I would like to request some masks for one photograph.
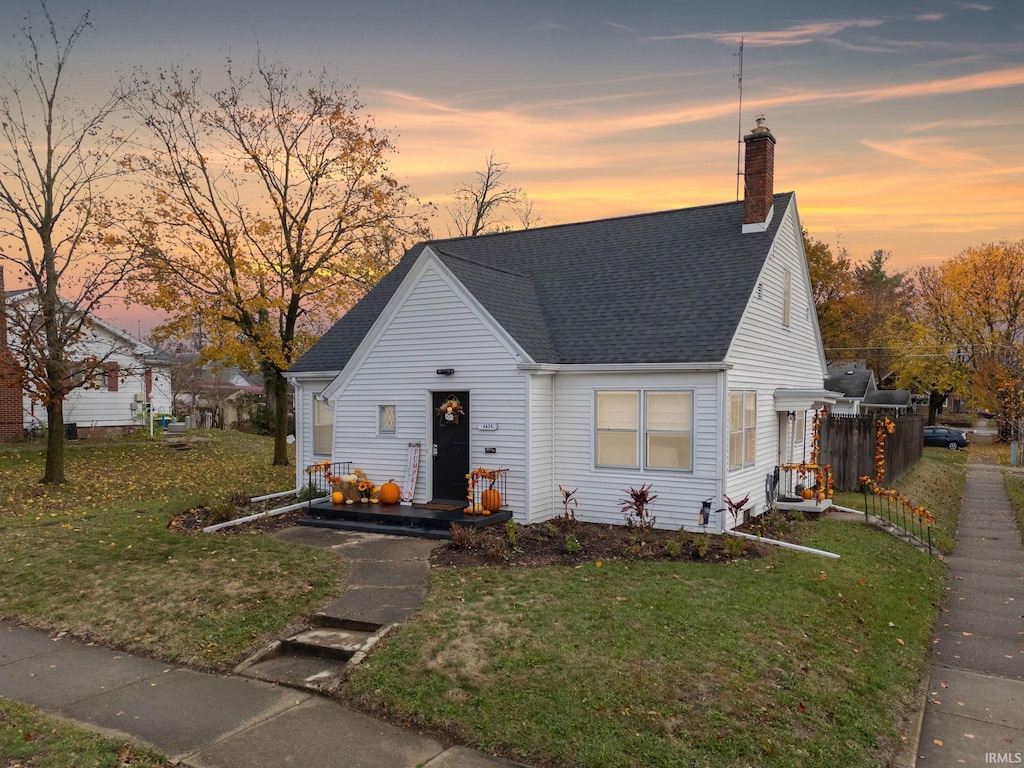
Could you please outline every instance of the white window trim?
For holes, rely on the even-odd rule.
[[[757,465],[757,390],[751,390],[735,389],[728,392],[729,420],[728,440],[729,452],[729,471],[740,470]],[[741,424],[739,430],[733,430],[732,425],[732,395],[742,395]],[[736,464],[732,449],[732,435],[737,432],[741,433],[740,456],[740,461]],[[747,396],[752,396],[754,400],[754,424],[746,424]],[[752,439],[754,448],[752,461],[746,462],[746,450],[748,439]]]
[[[695,390],[687,388],[680,389],[653,388],[649,389],[595,389],[593,393],[593,449],[592,453],[594,469],[619,469],[623,470],[681,474],[692,474],[694,462],[694,424]],[[675,430],[647,430],[647,399],[649,394],[689,394],[690,418],[690,431],[686,432]],[[637,418],[635,430],[614,430],[610,429],[600,430],[598,426],[598,395],[602,392],[628,392],[637,394]],[[647,437],[649,433],[654,434],[688,434],[690,465],[682,468],[664,467],[653,467],[648,465]],[[637,463],[633,465],[600,464],[598,460],[598,443],[597,436],[599,431],[618,432],[629,432],[636,435],[637,443]]]
[[[311,449],[314,456],[331,456],[333,451],[334,421],[333,414],[334,410],[329,400],[323,399],[320,394],[313,394],[311,427],[312,431],[311,440]],[[330,425],[330,435],[329,444],[326,451],[317,451],[317,439],[318,429],[328,425],[317,422],[317,411],[318,403],[328,412],[332,414]]]
[[[604,389],[593,391],[593,460],[595,468],[612,469],[640,470],[641,462],[640,428],[641,418],[641,399],[640,394],[637,390],[627,389]],[[599,397],[600,393],[628,393],[637,395],[637,402],[635,428],[630,430],[605,428],[598,427],[599,419]],[[636,451],[637,463],[628,465],[614,464],[600,464],[598,454],[598,436],[602,432],[634,435],[636,442]]]

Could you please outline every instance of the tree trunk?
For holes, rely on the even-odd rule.
[[[272,375],[264,379],[269,401],[267,410],[272,409],[268,415],[271,421],[271,427],[274,440],[274,457],[272,462],[274,466],[289,466],[287,437],[288,433],[288,383],[280,371],[274,371]]]
[[[45,459],[45,470],[41,483],[66,483],[64,464],[64,434],[63,403],[60,399],[47,404],[47,445]]]
[[[46,339],[46,358],[45,369],[47,382],[46,403],[48,429],[44,476],[41,482],[58,484],[66,482],[64,462],[64,429],[63,406],[66,395],[65,378],[69,372],[64,359],[64,348],[59,334],[57,317],[59,302],[57,291],[58,278],[55,266],[55,254],[48,233],[43,238],[43,251],[46,282],[40,308],[42,313],[44,334]]]
[[[935,425],[937,416],[948,393],[932,390],[929,395],[928,412],[927,425]]]

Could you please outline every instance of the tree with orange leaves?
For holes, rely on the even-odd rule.
[[[129,167],[142,172],[147,192],[138,209],[135,236],[149,245],[143,271],[131,284],[134,299],[171,315],[155,334],[164,338],[194,338],[200,326],[205,342],[200,354],[206,359],[234,364],[264,376],[275,440],[274,464],[287,464],[287,384],[282,372],[393,266],[401,254],[405,235],[425,236],[425,220],[412,212],[414,197],[387,169],[394,148],[389,137],[360,113],[361,105],[349,89],[325,74],[305,79],[279,65],[258,61],[253,71],[239,75],[228,63],[226,87],[212,93],[205,90],[197,73],[174,69],[137,82],[132,105],[149,132],[148,146],[129,157]]]
[[[1024,240],[984,244],[966,249],[956,257],[935,267],[922,268],[918,273],[921,318],[933,342],[943,345],[946,359],[955,359],[970,371],[971,394],[976,406],[1000,409],[1004,427],[1016,423],[1021,418],[1015,402],[1024,374],[1022,346],[1024,339]],[[944,359],[936,357],[937,365]]]

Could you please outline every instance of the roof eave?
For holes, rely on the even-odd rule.
[[[629,363],[574,364],[537,363],[519,363],[516,368],[522,372],[543,374],[548,373],[636,373],[659,372],[718,372],[732,369],[732,364],[722,361],[711,362]]]

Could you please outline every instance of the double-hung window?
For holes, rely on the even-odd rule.
[[[609,467],[684,470],[692,470],[692,393],[688,391],[679,392],[655,391],[598,391],[596,395],[595,462],[597,466]]]
[[[313,454],[330,456],[332,449],[332,440],[334,420],[332,410],[324,399],[319,396],[314,396],[313,401]]]
[[[639,393],[634,391],[597,391],[596,444],[596,462],[599,466],[639,468]]]
[[[729,468],[733,469],[754,464],[756,459],[756,391],[731,391],[729,398]]]
[[[646,466],[653,469],[691,469],[691,392],[647,392],[645,400]]]

